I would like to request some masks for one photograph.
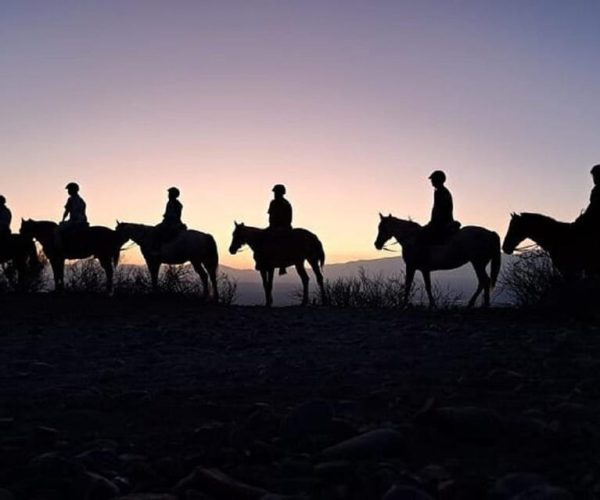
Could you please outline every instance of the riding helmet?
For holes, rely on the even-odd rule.
[[[176,197],[178,197],[180,194],[180,190],[176,187],[171,187],[168,189],[168,193],[172,194]]]
[[[6,203],[6,198],[2,195],[0,195],[0,204],[3,205]]]
[[[71,182],[66,185],[65,189],[69,190],[74,189],[77,193],[79,190],[80,189],[78,184],[74,182]]]
[[[282,184],[277,184],[273,187],[272,191],[275,193],[286,194],[286,189],[284,185]]]
[[[446,175],[443,171],[439,170],[435,170],[429,177],[430,180],[444,182],[446,181]]]
[[[591,174],[594,175],[600,174],[600,164],[596,164],[598,165],[593,166],[591,170]]]

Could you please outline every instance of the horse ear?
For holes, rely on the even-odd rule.
[[[121,223],[117,218],[116,221],[117,225],[120,225]]]
[[[379,214],[380,218],[382,221],[384,217],[380,211]]]
[[[238,222],[234,220],[234,224],[236,228],[237,227],[239,226]]]
[[[389,212],[388,218],[391,218],[392,216],[391,212],[390,214]]]

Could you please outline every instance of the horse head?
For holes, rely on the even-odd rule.
[[[24,235],[28,237],[32,237],[36,234],[38,225],[37,221],[30,219],[25,220],[22,217],[21,222],[20,231],[19,229],[20,234]]]
[[[524,227],[522,215],[513,212],[511,215],[511,219],[508,230],[503,242],[502,248],[503,252],[509,255],[513,253],[516,247],[527,237],[526,232],[526,228]]]
[[[244,223],[238,223],[234,220],[234,230],[232,236],[232,241],[230,245],[229,250],[230,254],[236,254],[243,245],[247,243],[245,227]]]
[[[378,233],[374,245],[377,250],[381,250],[384,246],[387,241],[393,236],[392,233],[391,223],[393,218],[391,214],[384,216],[383,214],[379,213],[380,220],[378,228]]]

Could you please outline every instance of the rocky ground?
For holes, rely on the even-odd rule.
[[[0,499],[70,500],[77,499],[217,500],[302,498],[311,499],[542,499],[597,498],[600,487],[600,333],[597,321],[507,310],[445,312],[309,308],[216,307],[203,305],[190,298],[73,296],[2,296],[0,326]]]

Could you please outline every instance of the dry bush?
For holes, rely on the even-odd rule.
[[[532,250],[519,254],[503,271],[499,280],[499,285],[503,292],[507,293],[511,302],[520,307],[540,306],[565,285],[564,281],[554,266],[551,259],[547,253],[541,250]]]
[[[68,263],[65,267],[65,271],[64,275],[65,281],[65,287],[71,291],[77,292],[100,293],[106,291],[106,276],[104,271],[98,262],[93,258],[79,260]]]
[[[146,268],[142,266],[130,265],[122,265],[116,268],[114,279],[115,291],[121,295],[137,295],[150,293],[152,289],[150,277]]]
[[[5,293],[18,291],[33,293],[47,291],[49,288],[49,283],[50,279],[48,261],[44,254],[41,251],[38,255],[39,264],[34,268],[30,268],[19,284],[19,277],[16,267],[12,261],[7,262],[0,264],[1,273],[0,274],[0,293]]]
[[[371,276],[361,267],[358,276],[343,278],[338,278],[332,281],[325,279],[325,290],[331,306],[344,308],[353,307],[362,307],[375,308],[404,306],[404,288],[405,278],[403,272],[385,278],[381,273]],[[320,297],[318,289],[313,294],[313,302],[317,303]],[[302,298],[302,290],[298,289],[295,294],[298,298]],[[414,298],[414,286],[408,300]]]
[[[201,295],[204,291],[199,277],[191,265],[174,265],[162,266],[159,276],[159,289],[162,294],[185,295]],[[152,291],[150,276],[145,266],[129,266],[118,267],[115,277],[115,286],[119,294],[133,295],[149,293]],[[229,305],[235,302],[237,290],[237,282],[224,273],[220,273],[217,277],[217,285],[219,292],[220,303]]]
[[[418,281],[414,282],[408,297],[408,303],[404,301],[405,285],[405,272],[400,272],[386,277],[381,273],[370,275],[364,268],[360,268],[357,276],[338,278],[334,280],[325,280],[325,287],[329,302],[332,307],[350,308],[354,307],[379,308],[390,308],[403,307],[413,304],[420,306],[428,306],[429,302],[424,288]],[[453,291],[450,287],[442,288],[434,284],[431,289],[438,309],[450,309],[463,304],[464,300],[461,293]],[[313,289],[312,302],[319,303],[319,291]],[[300,287],[293,295],[298,298],[302,298],[302,291]]]
[[[231,278],[225,273],[219,273],[217,280],[217,285],[219,293],[219,303],[226,305],[231,305],[235,303],[237,295],[237,287],[238,285],[237,280]]]
[[[445,288],[438,285],[432,280],[432,293],[436,305],[436,309],[446,310],[464,306],[465,304],[465,300],[463,294],[454,290],[448,284]],[[415,291],[416,298],[415,303],[423,305],[429,305],[429,300],[425,288],[422,286],[418,286]],[[482,300],[480,296],[479,300]]]

